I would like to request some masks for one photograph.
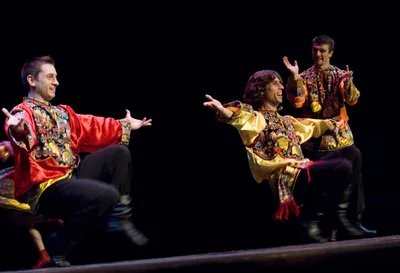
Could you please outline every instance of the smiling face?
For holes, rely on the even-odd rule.
[[[317,68],[324,69],[330,66],[330,59],[331,58],[333,54],[333,50],[330,50],[330,48],[329,44],[325,44],[313,43],[312,50],[312,57],[314,64]]]
[[[264,104],[267,109],[276,110],[278,106],[282,103],[283,99],[283,90],[284,88],[280,79],[280,78],[276,77],[273,81],[267,84],[265,94],[265,104]]]
[[[27,80],[29,84],[31,92],[35,93],[35,97],[41,101],[45,102],[49,102],[55,97],[56,89],[59,84],[57,77],[57,73],[55,67],[51,64],[46,63],[41,65],[40,70],[36,77],[32,75],[27,75]]]
[[[245,93],[243,97],[245,103],[250,104],[256,110],[261,110],[266,109],[273,110],[277,110],[277,108],[282,102],[283,98],[282,91],[284,88],[282,84],[282,79],[278,72],[271,70],[263,70],[255,72],[248,80],[245,90]]]

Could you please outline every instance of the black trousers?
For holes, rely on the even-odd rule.
[[[295,199],[300,204],[305,204],[303,214],[307,220],[316,220],[311,218],[317,217],[317,213],[329,212],[333,209],[336,209],[338,204],[342,202],[344,193],[353,180],[353,163],[349,158],[343,157],[342,153],[334,152],[308,168],[308,170],[302,170],[296,182],[295,193]],[[348,152],[353,153],[350,149]]]
[[[64,220],[64,227],[60,232],[50,248],[55,251],[50,251],[52,256],[65,255],[69,248],[80,241],[85,235],[92,231],[102,229],[106,227],[109,216],[120,200],[120,194],[129,194],[131,182],[131,157],[128,148],[121,145],[115,145],[100,150],[86,156],[82,161],[76,173],[76,177],[60,181],[52,185],[44,191],[39,200],[38,214],[39,213],[47,217],[59,218]]]
[[[351,162],[352,168],[352,174],[350,184],[350,191],[352,192],[350,200],[350,204],[348,218],[353,222],[361,220],[362,214],[365,208],[364,190],[363,186],[361,173],[362,169],[362,155],[359,149],[353,145],[338,150],[326,152],[317,152],[303,149],[304,155],[307,158],[314,161],[321,160],[325,162],[329,162],[330,160],[341,159],[346,159]],[[311,167],[311,170],[316,168]]]

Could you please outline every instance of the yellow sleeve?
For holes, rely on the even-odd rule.
[[[223,105],[228,109],[232,111],[233,113],[232,117],[228,119],[219,118],[220,121],[223,121],[231,125],[237,129],[241,137],[242,141],[244,145],[250,145],[265,128],[267,124],[263,115],[253,110],[251,106],[247,104],[242,103],[237,101]]]
[[[23,203],[20,202],[15,199],[8,198],[6,197],[0,196],[0,206],[1,208],[18,210],[30,212],[31,210],[29,204]]]
[[[289,116],[285,117],[289,118],[293,125],[297,135],[300,139],[300,143],[303,143],[310,139],[311,137],[316,138],[324,134],[327,130],[333,131],[339,128],[338,123],[333,120],[329,119],[324,120],[320,119],[306,119],[296,118]]]

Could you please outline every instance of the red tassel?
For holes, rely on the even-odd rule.
[[[277,212],[275,215],[275,220],[280,220],[282,221],[283,219],[288,220],[290,214],[292,214],[296,216],[299,216],[300,215],[300,211],[297,204],[293,198],[292,200],[282,203],[281,203]]]
[[[310,183],[312,179],[309,168],[314,165],[318,163],[324,162],[322,161],[324,160],[319,160],[317,161],[310,161],[306,168],[308,180],[308,183]]]

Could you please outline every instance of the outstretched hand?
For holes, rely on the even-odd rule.
[[[219,101],[215,99],[211,96],[207,94],[205,96],[209,101],[203,103],[203,105],[214,111],[218,112],[221,115],[226,118],[230,118],[233,114],[233,112],[228,109],[225,108]]]
[[[143,120],[136,119],[131,117],[130,111],[128,110],[126,110],[126,119],[130,122],[131,126],[131,130],[136,130],[144,126],[151,126],[152,124],[152,119],[147,120],[146,116]]]
[[[209,101],[203,103],[203,105],[214,111],[220,112],[224,108],[222,104],[217,100],[213,98],[213,97],[209,95],[205,95],[205,96]]]
[[[24,125],[25,123],[23,119],[20,119],[10,114],[10,113],[6,108],[2,108],[2,112],[4,113],[7,118],[7,123],[6,123],[10,128],[16,132],[22,132],[24,129]]]
[[[297,76],[299,72],[299,68],[296,60],[295,60],[293,65],[290,63],[287,57],[288,56],[284,56],[283,58],[283,62],[287,69],[291,72],[293,76]]]

